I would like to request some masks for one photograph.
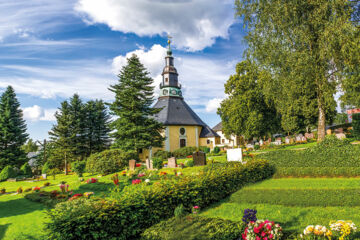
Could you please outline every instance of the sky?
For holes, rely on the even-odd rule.
[[[0,0],[0,95],[9,84],[14,88],[21,105],[31,139],[40,140],[48,138],[48,132],[56,122],[54,115],[61,103],[77,92],[84,102],[93,99],[102,99],[110,104],[114,99],[114,94],[107,89],[118,82],[117,74],[126,63],[126,58],[135,53],[150,73],[155,85],[155,99],[157,99],[166,50],[168,35],[172,36],[173,54],[185,100],[200,117],[211,127],[215,126],[221,119],[215,112],[224,96],[224,84],[235,71],[235,66],[242,58],[246,44],[244,40],[245,32],[240,19],[235,18],[233,0],[68,0],[18,0],[14,1]]]

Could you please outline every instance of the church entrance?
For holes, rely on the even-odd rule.
[[[180,148],[187,146],[186,145],[186,139],[180,139]]]

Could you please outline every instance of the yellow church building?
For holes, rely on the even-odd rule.
[[[165,138],[163,148],[155,148],[148,150],[144,150],[140,155],[140,159],[151,158],[154,153],[158,150],[173,151],[182,147],[190,146],[195,147],[206,146],[212,149],[220,140],[219,135],[200,119],[184,100],[181,89],[181,85],[178,80],[179,75],[174,65],[174,59],[169,41],[167,55],[165,58],[165,66],[162,73],[162,82],[160,85],[160,95],[157,102],[153,107],[162,109],[155,117],[155,119],[163,124],[165,128],[163,135]]]

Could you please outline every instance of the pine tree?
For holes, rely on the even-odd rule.
[[[141,149],[147,149],[151,147],[161,147],[164,139],[161,134],[163,128],[162,124],[157,121],[152,117],[162,109],[155,109],[151,107],[154,100],[153,97],[153,79],[148,76],[149,74],[141,63],[136,55],[134,55],[127,60],[127,65],[123,67],[118,76],[119,80],[118,84],[111,86],[110,90],[115,93],[115,101],[110,105],[110,109],[115,116],[118,117],[111,125],[113,132],[111,135],[114,139],[113,147],[122,149],[126,151],[138,151]]]
[[[0,169],[4,168],[5,166],[10,165],[14,167],[21,167],[27,160],[26,154],[21,148],[23,144],[27,141],[28,135],[26,132],[26,124],[23,118],[23,114],[13,88],[9,85],[6,90],[1,97],[0,104]]]

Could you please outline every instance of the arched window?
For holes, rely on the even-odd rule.
[[[186,131],[184,127],[181,127],[179,131],[180,135],[185,135]]]
[[[186,139],[180,139],[180,148],[185,147],[186,147]]]

